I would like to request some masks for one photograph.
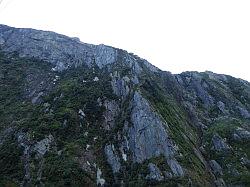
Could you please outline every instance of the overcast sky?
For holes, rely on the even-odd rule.
[[[16,27],[26,27],[47,30],[51,30],[63,34],[80,38],[82,42],[97,44],[102,43],[127,50],[136,54],[162,69],[176,73],[193,70],[200,71],[210,70],[219,73],[229,74],[250,81],[250,0],[189,0],[0,0],[0,23]]]

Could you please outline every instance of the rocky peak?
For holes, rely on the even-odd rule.
[[[117,60],[118,51],[122,50],[101,44],[99,45],[94,45],[81,42],[79,39],[72,38],[67,36],[48,31],[43,31],[32,29],[15,28],[4,25],[0,25],[0,47],[4,52],[11,53],[17,53],[21,57],[32,57],[52,63],[55,67],[54,66],[53,70],[58,71],[62,71],[71,67],[87,66],[90,67],[96,64],[100,69],[110,64],[116,63],[118,59]],[[125,52],[127,56],[124,60],[128,60],[128,66],[134,66],[136,72],[138,73],[140,68],[139,68],[137,62],[135,65],[132,61],[136,58],[131,54]],[[158,71],[156,67],[144,60],[145,65],[149,67],[154,71]]]

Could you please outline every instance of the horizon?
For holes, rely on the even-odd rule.
[[[250,55],[250,27],[248,23],[250,16],[250,2],[244,1],[235,3],[234,1],[211,1],[208,3],[202,3],[196,0],[188,2],[183,1],[169,2],[160,1],[156,3],[138,0],[137,2],[129,1],[119,1],[109,0],[105,2],[94,0],[90,2],[75,0],[73,4],[63,0],[59,1],[37,0],[38,1],[26,0],[21,2],[16,0],[2,0],[0,3],[0,23],[13,27],[51,31],[72,37],[77,37],[83,42],[97,45],[102,44],[126,50],[139,56],[145,59],[163,71],[169,71],[175,74],[187,71],[195,71],[200,72],[211,71],[215,73],[229,75],[250,81],[249,69]],[[80,10],[84,7],[84,11]]]

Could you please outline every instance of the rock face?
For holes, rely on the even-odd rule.
[[[48,61],[55,65],[54,70],[61,71],[70,67],[75,66],[86,65],[91,66],[92,63],[96,63],[101,69],[105,65],[114,63],[116,60],[116,49],[103,45],[96,46],[82,43],[82,42],[66,36],[57,34],[53,32],[44,31],[42,32],[37,30],[31,29],[17,29],[2,25],[0,29],[1,35],[1,47],[3,47],[5,52],[18,52],[21,57],[33,57]]]
[[[183,84],[187,86],[187,89],[194,93],[196,97],[198,97],[202,102],[206,108],[208,108],[214,105],[214,101],[213,97],[209,94],[207,90],[208,90],[208,84],[207,86],[206,82],[202,81],[202,76],[199,74],[195,72],[193,73],[187,73],[189,72],[181,74],[181,77],[183,77],[181,81]],[[180,78],[179,79],[180,81]]]
[[[158,156],[162,154],[167,158],[174,157],[174,149],[170,137],[165,129],[167,126],[155,112],[151,108],[148,102],[143,98],[139,92],[135,92],[132,102],[132,106],[131,121],[133,125],[128,132],[129,142],[129,146],[133,153],[133,158],[134,162],[138,162],[140,163],[147,159]]]
[[[153,163],[149,163],[148,168],[150,172],[149,175],[148,175],[145,177],[149,180],[161,181],[165,179],[164,178],[161,173],[161,172],[158,167],[154,164]]]
[[[114,74],[111,74],[112,79],[111,83],[113,90],[114,93],[118,96],[122,97],[123,99],[128,95],[130,90],[129,89],[129,88],[127,84],[128,81],[126,77],[123,77],[121,78],[119,73],[118,72],[114,72]]]
[[[212,161],[209,161],[210,166],[212,169],[213,173],[217,176],[222,176],[223,174],[221,166],[214,160],[210,160]]]
[[[51,147],[52,142],[53,144],[54,139],[52,135],[49,135],[49,136],[42,140],[38,142],[34,145],[33,150],[37,153],[39,157],[41,157],[45,155],[45,153],[49,151]]]
[[[225,104],[221,101],[220,100],[217,104],[218,107],[220,111],[224,114],[228,114],[228,112],[225,108]]]
[[[220,178],[215,181],[215,185],[218,187],[225,187],[226,185],[223,179],[221,178]]]
[[[104,128],[107,130],[111,130],[115,125],[115,120],[117,119],[115,119],[119,113],[120,110],[118,104],[117,105],[116,101],[112,100],[112,101],[105,100],[103,104],[106,109],[106,112],[105,110],[103,117],[104,115]]]
[[[217,134],[215,134],[212,139],[213,146],[216,151],[221,152],[229,151],[230,149],[229,145],[227,145],[225,141]]]
[[[233,138],[237,141],[249,141],[250,139],[250,132],[242,128],[238,127],[233,134]]]
[[[116,63],[118,53],[117,49],[102,44],[95,46],[96,45],[87,44],[73,38],[72,38],[52,32],[46,31],[40,31],[33,29],[18,29],[10,27],[4,25],[0,25],[0,46],[5,52],[12,53],[18,53],[20,57],[33,57],[47,61],[55,65],[53,70],[58,71],[62,71],[71,67],[78,67],[84,65],[91,66],[95,63],[100,69],[110,64]],[[128,53],[127,59],[130,66],[139,74],[140,69],[139,65],[135,62],[131,61],[131,57]],[[156,70],[157,69],[146,61],[143,62],[147,65],[151,67]]]
[[[48,61],[56,65],[56,70],[61,71],[67,68],[70,63],[72,56],[76,64],[83,61],[90,65],[92,61],[92,57],[90,52],[92,51],[91,46],[82,45],[80,42],[76,42],[75,40],[68,37],[51,32],[41,32],[36,30],[30,29],[16,29],[5,26],[1,28],[2,37],[5,42],[3,43],[1,47],[4,47],[4,51],[9,52],[18,52],[20,56],[24,57],[27,56],[31,56]]]
[[[101,68],[107,65],[108,64],[110,64],[115,63],[115,62],[117,58],[117,52],[114,48],[103,45],[99,45],[95,47],[95,52],[94,57],[95,55],[95,61],[98,66],[99,67]]]
[[[23,152],[22,159],[24,167],[24,174],[25,174],[22,182],[22,186],[29,186],[31,183],[32,178],[31,177],[31,163],[30,165],[31,160],[31,156],[34,152],[36,154],[37,158],[36,158],[39,163],[38,162],[38,166],[37,179],[36,177],[37,183],[43,184],[40,182],[42,175],[43,162],[44,164],[43,156],[49,151],[52,146],[52,144],[54,141],[54,139],[52,135],[47,136],[46,138],[36,143],[31,140],[30,134],[22,132],[19,132],[17,135],[17,141],[20,147],[24,148]]]
[[[27,133],[19,132],[17,136],[17,140],[19,145],[20,146],[24,149],[23,152],[22,159],[24,166],[24,175],[22,183],[22,186],[26,186],[30,184],[31,182],[31,177],[30,161],[31,147],[31,143]]]
[[[98,167],[97,172],[97,185],[104,186],[105,182],[105,179],[101,178],[102,173],[100,169]]]
[[[105,148],[105,152],[107,159],[107,160],[110,165],[112,169],[113,173],[118,173],[120,171],[121,165],[119,159],[120,158],[116,155],[114,145],[106,145]]]
[[[183,177],[184,176],[184,172],[182,168],[178,162],[174,159],[168,159],[167,162],[168,164],[175,176],[179,177]]]
[[[250,118],[250,114],[247,109],[241,107],[237,107],[237,108],[239,111],[242,117],[246,118]]]
[[[250,173],[249,169],[250,107],[250,83],[227,75],[222,75],[209,72],[186,72],[176,75],[161,70],[151,64],[146,60],[124,50],[104,45],[94,45],[83,43],[78,39],[69,37],[52,32],[29,29],[19,29],[0,25],[0,171],[0,186],[149,186],[153,185],[172,186],[249,186]]]

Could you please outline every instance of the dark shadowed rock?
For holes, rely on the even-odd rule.
[[[212,172],[217,176],[222,176],[223,175],[223,171],[221,167],[215,160],[211,160],[210,162],[209,160],[209,164],[212,169]]]
[[[215,183],[216,187],[226,187],[226,185],[225,181],[221,178],[220,178],[216,180],[215,179]]]

